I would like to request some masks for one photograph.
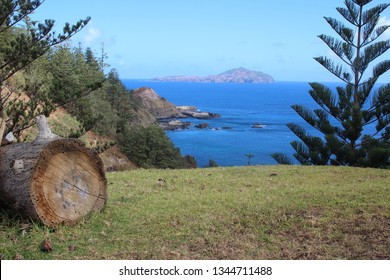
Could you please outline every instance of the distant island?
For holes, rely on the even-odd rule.
[[[155,81],[174,82],[192,82],[215,83],[274,83],[274,78],[269,75],[259,71],[250,70],[242,67],[240,67],[225,72],[218,75],[200,76],[171,76],[156,78],[152,79]]]

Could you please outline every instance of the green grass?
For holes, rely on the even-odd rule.
[[[28,259],[390,259],[390,171],[384,170],[330,167],[270,166],[239,167],[187,170],[138,170],[108,174],[109,201],[104,212],[97,214],[73,227],[61,226],[54,230],[35,224],[27,224],[3,215],[0,222],[0,254],[3,259],[23,258]],[[41,252],[41,242],[49,238],[53,246],[53,252]]]

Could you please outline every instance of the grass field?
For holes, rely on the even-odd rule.
[[[20,221],[2,214],[0,220],[1,259],[197,259],[390,259],[390,171],[384,170],[332,167],[268,166],[186,170],[137,170],[107,174],[108,179],[109,199],[104,212],[95,215],[73,227],[63,226],[53,229]],[[49,240],[53,248],[51,252],[42,252],[42,241]]]

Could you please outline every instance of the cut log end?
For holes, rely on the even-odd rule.
[[[1,149],[2,156],[7,155],[7,162],[1,158],[0,165],[10,167],[7,173],[0,170],[0,181],[3,185],[0,195],[7,200],[8,205],[18,211],[22,211],[22,215],[42,222],[46,225],[53,226],[60,224],[73,224],[89,214],[103,209],[107,200],[107,183],[102,162],[97,153],[86,148],[82,142],[76,139],[58,139],[36,143],[24,143],[6,146]],[[7,148],[14,145],[13,149]]]
[[[34,173],[32,177],[31,189],[32,199],[38,214],[41,220],[45,221],[45,224],[52,224],[65,223],[70,224],[75,222],[86,216],[91,212],[98,211],[104,207],[106,200],[106,181],[101,161],[97,154],[91,152],[85,149],[84,145],[77,141],[70,141],[56,140],[51,142],[45,148],[37,162]]]

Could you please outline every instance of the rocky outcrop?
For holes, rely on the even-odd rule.
[[[242,67],[236,68],[225,72],[218,75],[200,76],[171,76],[165,77],[157,78],[153,79],[157,81],[182,82],[197,82],[220,83],[274,83],[274,78],[269,75],[259,71],[250,70]]]
[[[176,106],[176,107],[180,112],[191,111],[197,111],[198,109],[194,106]]]
[[[207,123],[201,123],[195,126],[195,127],[199,129],[205,129],[209,127],[209,124]]]
[[[165,99],[161,97],[152,89],[147,87],[142,88],[138,89],[133,92],[133,100],[138,101],[137,105],[145,109],[155,117],[158,118],[165,118],[180,117],[184,117],[180,112],[176,107],[176,106]]]
[[[160,127],[166,130],[175,130],[188,128],[191,124],[190,122],[185,122],[177,119],[188,118],[192,118],[205,120],[206,119],[212,119],[222,117],[218,114],[209,112],[202,112],[193,106],[176,106],[160,96],[152,89],[147,87],[143,87],[132,92],[132,99],[135,104],[134,115],[134,122],[143,125],[149,125],[154,123],[158,123]]]
[[[146,87],[141,88],[137,89],[132,92],[132,98],[136,106],[134,117],[137,122],[142,125],[147,125],[153,123],[155,123],[157,119],[180,118],[186,117],[176,108],[176,106],[165,99],[159,96],[153,89]]]
[[[199,112],[187,111],[185,112],[181,112],[185,115],[189,117],[191,117],[197,119],[210,119],[219,118],[222,116],[219,114],[208,112]]]
[[[184,115],[185,116],[197,119],[211,119],[220,118],[221,116],[220,114],[209,112],[203,112],[199,111],[196,107],[192,106],[178,106],[176,107],[180,112],[180,113]]]
[[[192,124],[189,122],[183,122],[179,120],[160,120],[162,119],[158,120],[159,126],[165,130],[179,130],[186,129]]]

